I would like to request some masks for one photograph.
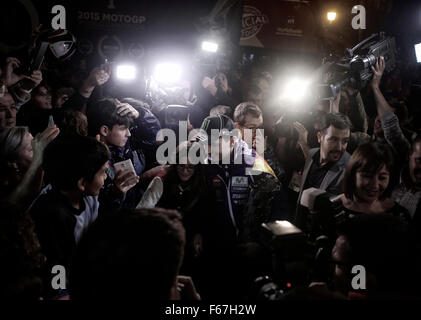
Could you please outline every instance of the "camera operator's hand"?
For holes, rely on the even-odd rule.
[[[0,77],[3,83],[8,87],[13,85],[20,81],[20,80],[26,76],[23,75],[18,75],[14,73],[14,70],[20,66],[21,65],[20,61],[16,58],[12,57],[7,57],[4,65],[2,68],[1,76]]]
[[[34,70],[31,75],[32,76],[24,76],[24,77],[21,81],[21,88],[25,90],[32,90],[36,87],[41,83],[43,78],[42,76],[42,72],[39,70]]]
[[[33,151],[33,163],[41,165],[43,160],[43,154],[45,149],[49,143],[57,137],[60,131],[58,127],[55,125],[51,125],[53,126],[48,127],[42,132],[37,134],[31,142]]]
[[[119,170],[119,172],[118,170],[114,179],[114,186],[119,193],[124,194],[137,184],[139,181],[139,177],[137,176],[132,172],[126,172]]]
[[[299,143],[303,143],[307,144],[308,131],[307,130],[300,122],[296,121],[293,124],[294,127],[298,133],[298,139]]]
[[[384,57],[381,56],[377,61],[375,67],[371,67],[371,68],[373,72],[373,77],[371,82],[371,86],[374,88],[379,88],[382,76],[384,72],[385,68],[385,62]]]
[[[191,277],[179,275],[178,277],[177,275],[177,290],[179,293],[181,300],[193,301],[196,300],[201,300],[200,296],[197,292],[195,286]]]
[[[295,129],[298,133],[298,143],[305,157],[306,159],[307,157],[309,152],[309,148],[307,140],[308,134],[308,132],[306,128],[300,123],[296,121],[296,122],[293,123],[293,125]]]
[[[342,93],[342,89],[333,100],[329,100],[329,112],[332,113],[339,113],[339,107]]]
[[[331,72],[326,72],[323,76],[323,82],[326,83],[330,83],[333,79],[333,73]]]
[[[130,104],[126,103],[121,103],[118,99],[114,99],[117,105],[117,113],[121,116],[128,116],[134,119],[137,119],[139,116],[139,112],[133,107]]]

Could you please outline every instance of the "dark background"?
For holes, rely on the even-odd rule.
[[[132,59],[129,48],[135,45],[142,53],[135,58],[140,60],[159,55],[182,56],[188,61],[192,59],[191,55],[199,49],[201,39],[209,32],[209,25],[204,24],[202,18],[208,15],[217,2],[216,0],[180,0],[176,1],[162,0],[148,1],[114,0],[115,9],[108,9],[109,0],[92,1],[82,0],[73,1],[7,0],[0,3],[0,53],[6,55],[23,48],[30,38],[32,25],[43,24],[43,28],[49,27],[53,16],[50,12],[52,7],[57,4],[65,6],[67,13],[67,28],[76,35],[80,46],[76,57],[83,57],[95,61],[100,61],[104,58],[99,52],[99,47],[119,48],[118,59]],[[341,56],[344,48],[352,46],[372,33],[382,30],[396,37],[402,61],[415,62],[413,44],[421,41],[421,1],[409,0],[402,1],[394,0],[337,1],[321,0],[307,1],[318,23],[310,28],[316,29],[315,36],[319,44],[319,51],[311,54],[317,61],[331,51]],[[300,57],[307,58],[308,52],[292,52],[287,48],[274,50],[269,45],[265,48],[239,47],[238,28],[241,24],[241,14],[233,12],[228,21],[219,20],[220,24],[228,29],[226,34],[228,46],[237,53],[236,58],[244,52],[248,54],[283,56],[292,59]],[[143,16],[147,19],[144,24],[127,24],[123,23],[105,24],[80,19],[81,12],[116,13]],[[367,11],[367,29],[359,32],[350,28],[352,16],[351,9],[354,4],[363,4]],[[332,25],[326,25],[325,14],[329,8],[337,10],[339,19]],[[258,4],[266,2],[270,0],[259,0]],[[107,52],[113,60],[115,54]],[[240,6],[248,1],[238,1]],[[28,12],[34,9],[32,17]],[[115,36],[120,42],[116,41]]]

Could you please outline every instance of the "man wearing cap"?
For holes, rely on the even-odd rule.
[[[207,252],[214,260],[218,264],[217,260],[225,266],[233,263],[227,260],[239,255],[248,259],[253,259],[257,258],[255,254],[251,254],[244,244],[252,243],[256,244],[261,223],[276,220],[285,219],[287,212],[287,204],[286,197],[282,191],[280,183],[270,167],[255,151],[249,148],[245,142],[237,137],[233,121],[225,115],[217,115],[205,118],[202,124],[201,132],[195,139],[207,144],[209,156],[208,163],[205,167],[205,174],[209,193],[210,203],[213,204],[209,211],[209,216],[204,216],[206,228],[203,232],[203,253]]]

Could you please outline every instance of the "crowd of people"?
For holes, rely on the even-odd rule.
[[[278,89],[269,71],[253,65],[202,77],[198,83],[183,81],[183,94],[172,99],[148,101],[146,97],[130,97],[113,94],[104,89],[110,77],[109,71],[97,67],[72,74],[63,72],[59,82],[47,65],[29,75],[18,74],[20,61],[13,57],[2,58],[0,73],[0,159],[1,297],[11,299],[72,299],[76,300],[136,298],[161,300],[256,299],[253,287],[257,277],[268,275],[275,280],[288,279],[288,268],[279,268],[278,249],[262,242],[263,225],[275,221],[289,221],[301,230],[309,243],[320,245],[328,252],[322,264],[311,263],[298,281],[278,295],[278,299],[329,299],[418,298],[421,213],[421,132],[416,92],[411,91],[411,81],[398,71],[384,76],[385,62],[381,56],[372,70],[373,77],[366,89],[343,88],[336,98],[326,103],[314,100],[304,113],[291,113],[283,104],[272,100]],[[332,212],[327,226],[321,223],[324,212],[303,205],[303,192],[310,188],[325,190],[331,197]],[[161,129],[173,129],[177,138],[177,148],[169,151],[176,160],[172,163],[160,163],[156,152],[163,142],[157,138]],[[352,287],[352,268],[356,265],[365,266],[367,287],[360,291]],[[210,154],[198,164],[186,155],[197,152],[197,144],[207,145],[219,155],[219,162]],[[58,290],[52,287],[53,267],[58,265],[66,269],[65,282]],[[186,121],[188,130],[202,129],[192,140],[184,140],[178,133],[179,121]],[[301,248],[292,244],[286,249],[299,257]],[[218,133],[216,142],[209,138],[214,130]]]

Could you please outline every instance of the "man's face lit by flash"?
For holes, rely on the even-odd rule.
[[[259,117],[254,117],[254,116],[250,114],[246,114],[243,123],[235,123],[236,128],[240,130],[241,136],[242,139],[248,144],[250,148],[256,148],[256,137],[257,137],[259,133],[258,129],[261,129],[263,126],[263,118],[261,114]],[[248,131],[248,133],[245,132]]]
[[[318,133],[318,140],[320,144],[320,163],[324,164],[338,161],[342,156],[346,150],[348,143],[350,135],[350,129],[343,129],[345,130],[338,129],[331,125],[330,127],[323,131]]]

